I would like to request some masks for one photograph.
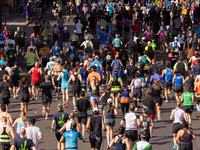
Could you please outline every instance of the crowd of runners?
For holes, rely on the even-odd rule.
[[[4,30],[0,30],[0,99],[1,103],[0,122],[0,150],[30,150],[28,149],[39,150],[39,142],[43,137],[39,127],[34,126],[36,121],[35,117],[29,117],[28,110],[30,100],[42,100],[42,115],[45,120],[49,119],[50,107],[53,97],[63,100],[57,107],[58,112],[53,115],[51,130],[56,136],[58,150],[78,150],[78,140],[86,141],[85,135],[89,134],[90,147],[84,149],[100,150],[102,141],[102,129],[106,134],[107,145],[102,149],[109,149],[113,147],[117,150],[152,150],[152,146],[149,141],[153,136],[154,122],[160,121],[162,117],[161,108],[164,100],[165,105],[175,97],[174,108],[169,116],[173,121],[172,133],[174,145],[172,150],[193,150],[192,140],[196,138],[192,130],[192,115],[193,111],[197,112],[197,119],[200,115],[200,57],[199,53],[200,41],[199,15],[200,11],[198,0],[190,1],[179,0],[175,1],[126,0],[122,1],[99,1],[91,0],[90,2],[78,0],[66,2],[62,1],[52,2],[52,19],[57,20],[57,24],[51,25],[51,22],[42,16],[44,11],[44,3],[38,0],[35,7],[32,2],[28,3],[25,8],[27,22],[30,18],[35,9],[39,18],[32,30],[31,36],[27,34],[23,28],[17,27],[16,31],[11,34],[9,27],[5,26]],[[10,97],[21,100],[20,116],[14,121],[9,111]],[[114,131],[116,115],[121,117],[120,126],[115,135]],[[68,23],[71,19],[75,23],[72,35],[68,30]],[[29,47],[24,46],[30,36]],[[27,68],[22,69],[20,65],[24,62]],[[160,60],[157,56],[161,56],[169,58]],[[69,112],[68,108],[73,106],[73,112]],[[93,115],[88,117],[88,111],[92,111]],[[22,70],[26,70],[25,75],[21,76]],[[68,101],[72,101],[72,106],[69,106]],[[20,61],[18,57],[25,59]],[[15,127],[17,132],[14,132]]]

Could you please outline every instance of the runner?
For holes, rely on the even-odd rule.
[[[164,79],[165,80],[164,83],[165,99],[166,97],[165,103],[168,103],[169,98],[171,99],[172,97],[171,91],[172,87],[173,71],[174,70],[170,69],[170,65],[168,62],[166,65],[166,70],[165,68],[162,72],[162,76]],[[169,97],[168,96],[169,94]]]
[[[20,138],[15,139],[10,149],[11,150],[16,150],[14,149],[18,150],[22,150],[20,149],[23,148],[30,150],[30,149],[34,150],[38,150],[37,149],[35,145],[32,140],[25,137],[26,133],[26,130],[23,128],[21,128],[19,132],[20,136]]]
[[[92,108],[98,107],[96,108],[98,108],[99,97],[100,98],[99,92],[103,90],[102,89],[100,83],[96,83],[96,77],[94,76],[93,75],[91,83],[88,85],[88,89],[87,92],[91,91],[91,95],[90,100],[92,104]]]
[[[51,132],[54,132],[55,129],[55,134],[57,141],[57,149],[59,150],[63,150],[65,146],[64,144],[65,144],[64,142],[60,143],[61,136],[62,136],[59,131],[67,121],[68,119],[68,117],[69,115],[63,111],[63,107],[62,104],[58,104],[57,107],[58,112],[53,115],[53,118],[51,128]]]
[[[181,128],[182,122],[182,118],[186,118],[184,119],[187,120],[187,117],[184,110],[180,109],[181,105],[181,103],[179,102],[176,103],[176,108],[172,110],[171,114],[170,119],[173,119],[174,118],[172,131],[173,135],[173,139],[174,143],[173,150],[177,150],[178,144],[176,138],[177,140],[177,134],[178,132]]]
[[[59,97],[59,94],[61,90],[61,81],[60,77],[58,81],[58,78],[59,74],[63,71],[63,67],[61,66],[60,61],[59,59],[56,59],[56,65],[53,66],[50,71],[51,78],[55,79],[54,80],[54,84],[56,92],[56,97],[58,101]],[[54,76],[52,75],[52,71],[54,71]]]
[[[24,116],[26,119],[28,111],[28,107],[30,99],[30,94],[28,93],[31,93],[31,88],[29,80],[29,75],[28,75],[24,77],[19,81],[19,89],[18,87],[17,92],[18,94],[20,90],[21,91],[20,96],[21,104],[21,108],[20,110],[26,114]]]
[[[6,105],[5,104],[1,104],[1,110],[0,117],[1,119],[4,115],[7,119],[7,125],[10,126],[13,124],[13,120],[12,117],[10,113],[6,112]],[[0,125],[1,127],[2,123],[0,120]]]
[[[183,123],[183,127],[182,129],[178,131],[176,141],[177,143],[179,140],[179,146],[180,150],[184,150],[185,149],[189,150],[193,150],[192,138],[194,141],[196,138],[196,137],[193,132],[189,127],[188,122],[184,121]]]
[[[120,90],[120,88],[122,85],[122,80],[119,76],[118,78],[118,72],[116,71],[114,71],[114,76],[111,77],[109,83],[107,84],[112,85],[111,91],[114,95],[115,99],[114,98],[115,103],[115,107],[118,108],[118,94]]]
[[[119,127],[118,131],[118,135],[115,135],[112,140],[107,149],[110,149],[114,143],[115,145],[115,150],[125,150],[127,146],[127,150],[130,150],[130,145],[127,137],[124,136],[125,130],[126,129],[122,126],[120,127]]]
[[[31,68],[31,69],[28,73],[28,74],[32,74],[31,84],[32,86],[32,92],[33,98],[32,96],[33,101],[35,98],[36,100],[39,99],[39,93],[38,88],[40,84],[40,78],[42,75],[42,70],[43,69],[39,68],[39,62],[35,62],[35,67]],[[35,93],[35,87],[36,89],[36,96]]]
[[[90,135],[89,137],[90,141],[91,148],[92,150],[97,149],[95,150],[100,150],[101,145],[102,141],[102,127],[105,132],[106,132],[106,128],[105,126],[103,117],[99,116],[99,110],[98,108],[94,108],[93,111],[93,116],[89,117],[87,123],[86,127],[87,131]]]
[[[10,96],[11,88],[9,83],[8,82],[9,78],[10,79],[8,75],[6,74],[4,74],[2,79],[4,80],[1,82],[0,83],[0,88],[1,94],[0,92],[1,102],[1,106],[3,103],[6,107],[6,110],[5,110],[8,114],[9,110]]]
[[[126,124],[126,131],[125,135],[128,139],[129,140],[130,148],[132,150],[134,146],[138,139],[138,135],[137,130],[140,125],[140,120],[138,114],[134,113],[135,109],[135,106],[134,105],[130,105],[129,109],[129,113],[127,113],[124,117],[124,119],[119,123],[122,125]]]
[[[81,132],[81,127],[82,125],[82,130],[83,142],[85,142],[85,134],[86,130],[87,114],[87,109],[90,109],[91,108],[89,100],[84,98],[85,96],[85,92],[83,91],[80,92],[80,97],[76,102],[76,110],[78,110],[78,118],[77,116],[78,122],[78,131]]]
[[[11,146],[11,136],[13,140],[14,139],[16,138],[16,137],[12,128],[12,127],[7,125],[7,119],[4,115],[1,119],[2,120],[2,124],[0,128],[0,140],[1,140],[0,144],[0,148],[5,150],[9,150]]]
[[[181,98],[181,96],[183,92],[183,88],[184,78],[182,74],[181,76],[181,72],[182,71],[178,70],[174,72],[175,76],[174,74],[173,81],[171,82],[175,83],[175,90],[174,88],[175,96],[175,97],[178,102]]]
[[[107,135],[107,150],[109,147],[109,145],[112,140],[113,134],[113,129],[115,125],[115,119],[118,114],[117,110],[113,105],[113,100],[112,98],[108,98],[107,102],[107,106],[104,106],[103,112],[105,127],[106,125]]]
[[[134,99],[135,111],[137,111],[137,107],[139,108],[140,106],[136,104],[141,102],[142,94],[142,89],[144,86],[144,81],[143,83],[142,79],[138,78],[140,77],[140,74],[137,72],[136,71],[135,77],[136,78],[132,80],[130,86],[133,90],[132,89],[132,94]],[[132,87],[133,85],[133,89]]]
[[[191,129],[192,118],[193,106],[195,106],[194,103],[194,94],[192,93],[190,93],[190,87],[188,86],[186,86],[186,92],[182,94],[181,98],[182,96],[181,103],[183,100],[183,109],[186,113],[186,115],[188,119],[189,126]]]
[[[73,102],[74,110],[72,111],[76,111],[75,107],[76,103],[76,93],[79,98],[80,94],[81,86],[82,82],[82,78],[81,75],[76,72],[78,72],[78,68],[75,68],[74,70],[74,74],[71,75],[68,81],[69,84],[71,84],[72,93],[73,97]]]

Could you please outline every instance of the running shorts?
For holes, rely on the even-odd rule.
[[[173,123],[172,132],[173,133],[175,134],[176,133],[181,129],[181,124],[179,123]]]
[[[171,90],[172,88],[172,84],[170,84],[166,81],[164,81],[164,88],[166,88]]]
[[[54,75],[54,79],[55,87],[61,87],[61,78],[59,81],[57,80],[58,76],[59,75]]]
[[[193,111],[193,105],[183,105],[183,110],[187,113],[192,113]]]
[[[178,93],[182,93],[183,91],[183,86],[175,86],[175,91],[173,92]]]
[[[138,139],[138,134],[137,130],[126,130],[125,136],[130,140],[128,141],[137,141]]]
[[[142,90],[140,89],[134,89],[132,94],[134,98],[141,99],[142,95]]]

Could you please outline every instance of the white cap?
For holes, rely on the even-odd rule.
[[[43,42],[43,45],[47,45],[47,42]]]
[[[93,112],[96,112],[94,111],[99,112],[99,110],[96,106],[93,110]]]
[[[145,37],[142,37],[142,40],[145,40]]]
[[[189,26],[188,29],[191,29],[191,26]]]
[[[177,40],[179,38],[175,37],[174,36],[174,40]]]
[[[52,62],[54,58],[52,57],[50,57],[50,59]]]
[[[103,27],[101,27],[101,30],[105,28]]]
[[[76,30],[74,30],[74,33],[76,33]]]
[[[99,56],[97,55],[96,54],[95,59],[99,59]]]
[[[65,25],[64,30],[67,30],[67,26],[66,27]]]
[[[113,99],[112,98],[108,98],[107,103],[113,103]]]
[[[170,26],[166,26],[166,28],[170,28]]]

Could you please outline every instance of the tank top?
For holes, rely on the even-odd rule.
[[[194,77],[193,76],[189,76],[187,83],[187,86],[189,86],[193,88],[194,86]]]
[[[166,68],[165,81],[169,83],[170,84],[172,84],[172,79],[173,75],[171,69],[170,68]]]
[[[151,32],[148,30],[146,33],[146,40],[150,41],[151,39]]]
[[[19,120],[20,118],[20,121],[17,125],[17,133],[19,133],[20,129],[24,127],[24,124],[20,116]]]
[[[71,126],[72,121],[68,121],[66,124],[66,131],[69,131]]]
[[[54,34],[57,34],[57,28],[53,28],[54,32]]]
[[[32,74],[32,77],[31,82],[34,83],[40,83],[40,73],[38,71],[39,67],[34,67]]]
[[[119,59],[114,60],[114,64],[113,62],[114,68],[120,68],[120,66]]]
[[[102,103],[104,105],[108,104],[107,103],[108,98],[110,98],[110,96],[111,92],[105,92],[105,94],[103,98]]]
[[[192,37],[192,31],[189,30],[187,37],[188,35],[188,37]]]
[[[165,37],[164,32],[165,31],[161,31],[159,35],[159,38],[164,38]]]
[[[143,120],[141,122],[141,129],[145,129],[149,130],[150,125],[148,121],[146,120],[150,117],[142,115],[143,116]]]
[[[16,66],[14,71],[13,69],[12,75],[13,77],[18,76],[19,76],[20,72],[20,71]]]
[[[180,74],[181,75],[176,75],[175,78],[175,86],[182,86],[182,75]]]
[[[75,76],[74,74],[75,80],[73,81],[72,79],[72,90],[77,91],[81,90],[80,89],[80,80],[78,78],[78,74],[76,74]]]
[[[102,137],[102,130],[101,132],[102,124],[102,118],[103,117],[99,116],[94,117],[96,116],[91,116],[90,119],[90,137],[92,138],[93,137],[94,139],[95,136],[100,137]]]
[[[116,143],[115,144],[115,150],[125,150],[126,148],[126,144],[123,144],[122,141],[123,136],[119,137],[121,136],[117,135],[118,137],[118,139]]]
[[[74,34],[72,38],[72,42],[78,41],[77,40],[77,39],[75,35]]]
[[[1,145],[6,146],[12,145],[11,144],[11,136],[7,131],[8,126],[4,127],[0,127],[2,128],[2,132],[0,134],[0,141]]]
[[[7,116],[7,124],[9,127],[11,124],[9,119],[8,118]],[[2,112],[3,116],[5,116],[6,118],[6,112]],[[2,126],[2,121],[0,121],[0,126]]]
[[[63,75],[62,78],[62,82],[68,82],[69,78],[68,73],[69,75],[69,71],[62,71]]]
[[[142,83],[142,80],[140,78],[136,78],[134,81],[134,89],[141,89],[142,85],[141,87]]]
[[[189,144],[193,143],[191,142],[192,138],[192,135],[188,134],[187,130],[188,132],[188,129],[184,129],[184,133],[180,138],[180,143],[183,144]]]

